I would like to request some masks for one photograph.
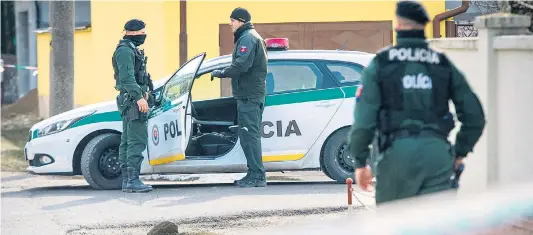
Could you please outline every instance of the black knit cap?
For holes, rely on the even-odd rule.
[[[247,10],[247,9],[239,7],[233,10],[230,16],[230,18],[241,21],[242,22],[247,22],[251,20],[251,16]]]
[[[424,25],[429,22],[429,18],[427,13],[424,7],[419,3],[415,1],[409,1],[405,0],[407,1],[401,1],[397,3],[396,15],[400,17],[401,17],[412,20],[423,25]]]
[[[124,29],[128,31],[137,31],[142,29],[146,27],[145,26],[146,24],[141,20],[137,19],[134,19],[130,20],[125,24]]]

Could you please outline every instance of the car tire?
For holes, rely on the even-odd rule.
[[[122,185],[122,176],[118,162],[118,150],[120,143],[120,134],[106,133],[97,136],[90,140],[84,149],[81,158],[81,170],[82,174],[91,187],[102,190],[117,189],[121,189]]]
[[[348,148],[348,143],[347,139],[349,128],[342,128],[334,133],[328,140],[325,145],[322,158],[322,168],[325,172],[326,176],[340,183],[346,184],[346,178],[352,178],[355,184],[353,163],[348,163],[350,157],[347,156]],[[345,158],[342,161],[338,158]]]

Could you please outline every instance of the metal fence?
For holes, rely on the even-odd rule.
[[[465,21],[447,21],[446,24],[446,37],[477,37],[478,35],[478,30],[474,27],[474,23],[473,22]]]

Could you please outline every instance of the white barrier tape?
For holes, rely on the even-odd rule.
[[[35,70],[37,70],[37,67],[29,66],[12,65],[10,64],[4,64],[2,68],[3,70],[3,67],[7,67],[19,69]]]
[[[34,73],[33,71],[32,76],[36,76],[38,73],[37,67],[29,66],[23,66],[7,64],[3,64],[5,65],[0,66],[0,72],[4,72],[4,67],[19,69],[32,70],[34,70]]]

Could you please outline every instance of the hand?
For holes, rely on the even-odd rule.
[[[137,102],[139,109],[139,111],[144,113],[148,112],[149,109],[148,104],[146,100],[147,99],[142,98],[137,101]]]
[[[212,82],[214,77],[223,78],[225,77],[222,71],[223,70],[214,70],[215,71],[212,71],[211,76],[211,80]]]
[[[463,158],[465,157],[458,157],[457,159],[456,157],[455,165],[455,169],[456,171],[459,167],[459,164],[460,166],[463,162]]]
[[[367,165],[367,166],[355,169],[355,176],[357,185],[362,189],[370,192],[372,188],[372,172],[371,168]]]

